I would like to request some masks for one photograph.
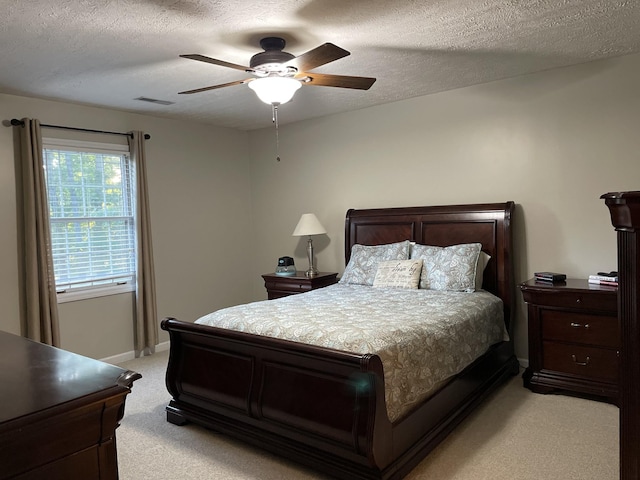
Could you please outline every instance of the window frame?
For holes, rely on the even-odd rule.
[[[129,156],[129,167],[131,179],[132,202],[134,231],[134,246],[137,261],[137,243],[135,239],[137,227],[136,209],[135,204],[137,200],[134,167],[130,157],[130,147],[124,144],[74,140],[70,139],[42,137],[43,158],[45,149],[55,150],[78,151],[84,153],[97,153],[123,155]],[[133,274],[130,281],[126,282],[66,289],[56,287],[58,304],[63,303],[119,294],[135,291],[136,287],[138,265],[136,261]],[[47,201],[49,201],[49,190],[45,176],[45,181],[47,192]],[[50,218],[49,223],[50,233],[52,227]]]

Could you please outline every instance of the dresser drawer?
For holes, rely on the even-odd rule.
[[[586,313],[548,309],[541,309],[540,313],[542,324],[542,339],[547,340],[553,340],[608,347],[617,349],[620,343],[618,321],[617,317],[601,315],[594,315]]]
[[[587,378],[608,381],[614,383],[618,383],[618,367],[619,359],[617,350],[545,341],[543,344],[543,369],[581,376]]]
[[[617,316],[617,296],[596,291],[592,292],[587,290],[583,292],[567,291],[549,291],[533,292],[527,296],[525,293],[525,302],[552,307],[603,311]]]

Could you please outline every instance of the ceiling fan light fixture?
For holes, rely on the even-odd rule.
[[[272,105],[277,104],[283,104],[291,100],[296,92],[301,86],[301,82],[291,77],[270,76],[268,77],[258,78],[248,83],[248,85],[257,95],[259,99],[265,103]]]

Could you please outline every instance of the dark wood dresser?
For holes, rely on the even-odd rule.
[[[568,279],[564,284],[548,284],[529,280],[521,285],[522,294],[528,305],[528,325],[529,365],[523,375],[525,386],[538,393],[569,392],[604,400],[617,404],[619,395],[619,368],[620,330],[617,313],[617,288],[613,287],[589,284],[587,280],[577,279]]]
[[[118,478],[115,430],[124,414],[125,399],[134,381],[142,376],[137,373],[4,332],[0,332],[0,479],[33,480],[39,479],[54,480],[114,480]]]
[[[269,300],[305,292],[338,283],[337,272],[319,272],[315,277],[307,277],[303,271],[297,271],[295,275],[291,276],[278,275],[274,273],[264,274],[263,277]]]

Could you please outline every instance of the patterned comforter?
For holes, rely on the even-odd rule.
[[[195,322],[203,324],[362,354],[369,353],[378,355],[383,363],[387,412],[391,422],[398,420],[414,406],[432,393],[442,382],[461,371],[493,344],[508,338],[503,319],[503,303],[499,298],[485,291],[470,293],[415,289],[375,288],[370,286],[338,284],[301,294],[226,308],[201,317]]]

